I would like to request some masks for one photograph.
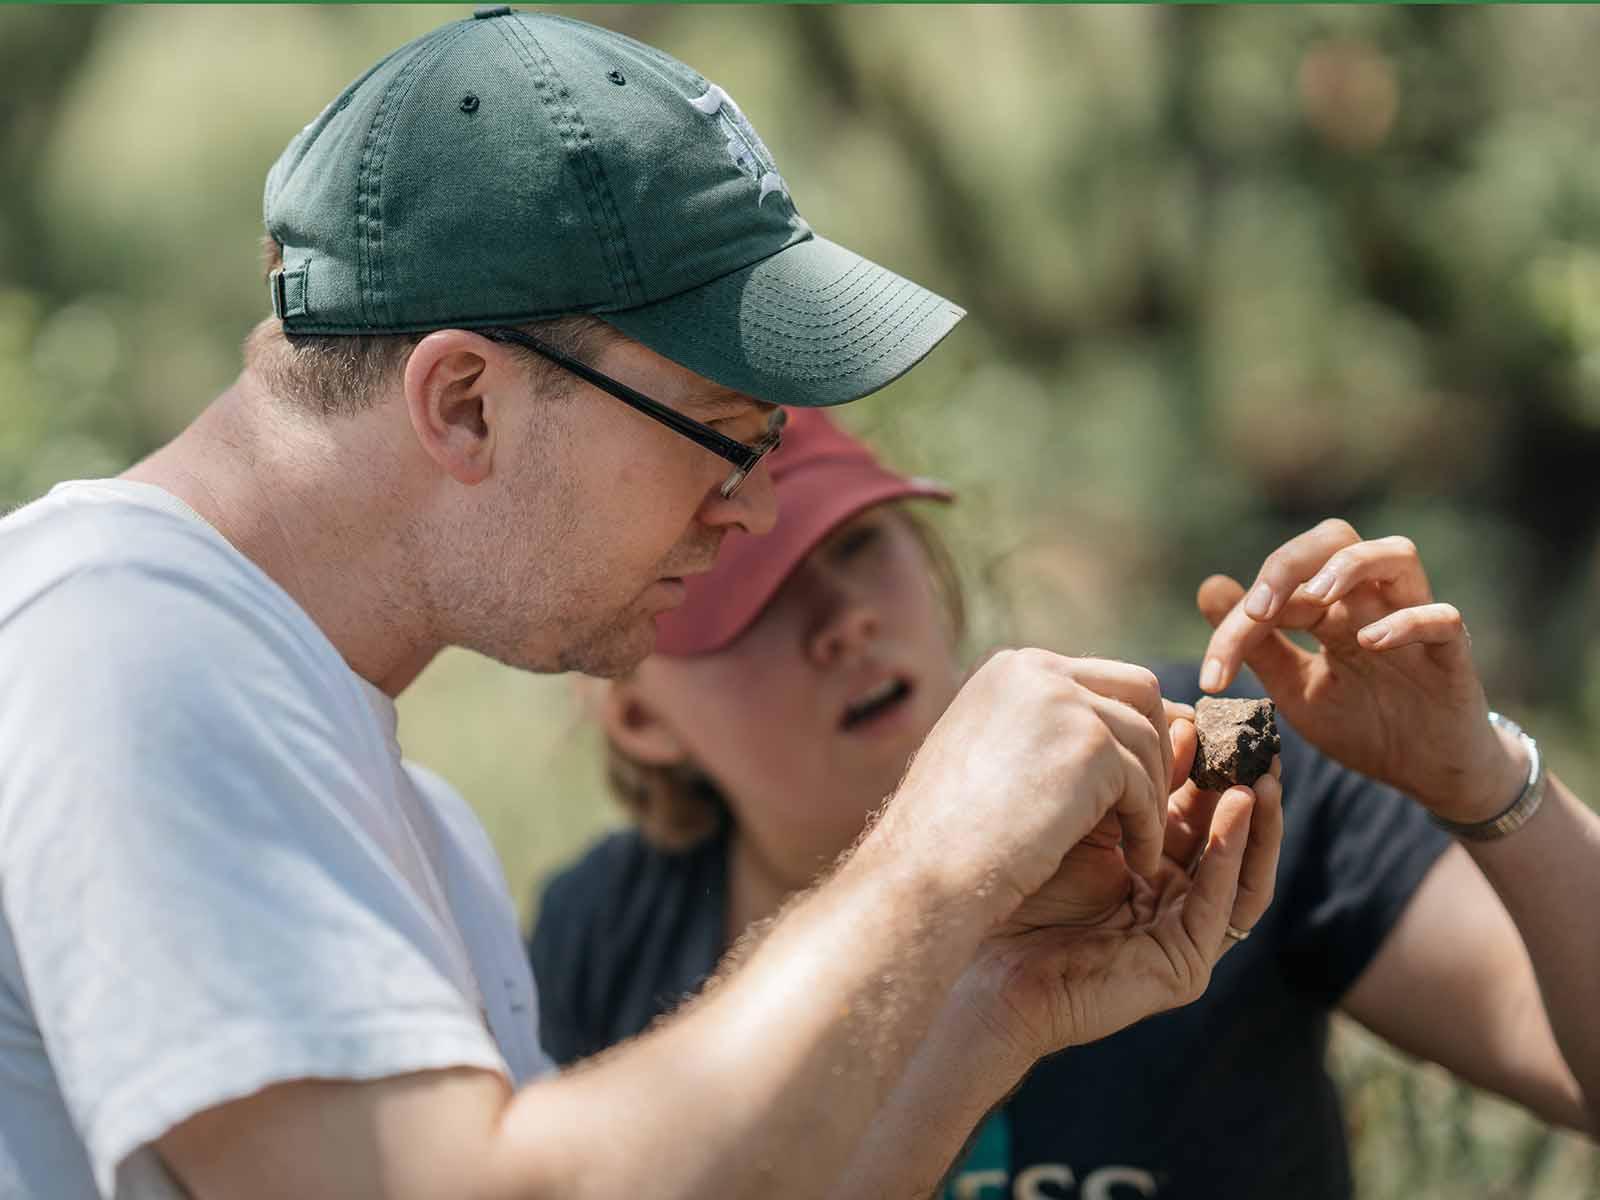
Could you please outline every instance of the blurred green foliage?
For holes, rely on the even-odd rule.
[[[886,393],[844,413],[903,467],[952,481],[964,500],[942,520],[979,593],[979,644],[1021,640],[1148,661],[1197,655],[1208,633],[1191,606],[1195,585],[1218,569],[1247,578],[1271,547],[1325,515],[1344,515],[1366,534],[1406,532],[1420,544],[1438,593],[1466,612],[1494,700],[1542,734],[1558,770],[1591,798],[1600,791],[1589,731],[1600,726],[1600,649],[1595,614],[1600,422],[1600,158],[1588,152],[1600,98],[1600,11],[1564,8],[739,7],[587,7],[578,14],[659,44],[735,94],[774,150],[800,209],[817,229],[959,300],[972,314],[943,348]],[[243,335],[267,310],[259,262],[261,180],[286,139],[379,54],[462,10],[421,8],[0,8],[0,506],[29,500],[62,478],[114,473],[173,433],[233,376]],[[407,748],[449,775],[485,815],[517,893],[613,819],[599,788],[595,740],[559,681],[534,679],[455,653],[440,660],[401,703]],[[1347,1085],[1365,1196],[1600,1195],[1600,1158],[1513,1113],[1395,1064],[1359,1034],[1343,1033],[1336,1058]]]

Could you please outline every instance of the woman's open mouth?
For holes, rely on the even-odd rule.
[[[840,729],[847,731],[853,731],[873,724],[900,708],[913,691],[910,682],[904,679],[892,678],[877,685],[854,700],[846,709],[840,723]]]

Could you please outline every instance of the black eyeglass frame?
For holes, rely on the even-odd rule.
[[[724,499],[732,498],[749,475],[766,455],[779,446],[787,414],[781,406],[773,410],[764,436],[752,445],[726,436],[706,424],[699,422],[611,377],[533,336],[508,327],[489,327],[472,330],[492,341],[519,346],[537,354],[732,464],[734,469],[720,486],[719,493]]]

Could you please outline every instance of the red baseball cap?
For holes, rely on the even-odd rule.
[[[779,511],[774,531],[759,537],[735,530],[726,534],[713,570],[687,579],[683,604],[658,616],[656,653],[680,657],[706,654],[725,648],[750,626],[798,565],[837,527],[872,505],[903,498],[954,500],[954,491],[934,480],[900,475],[882,466],[868,446],[839,427],[819,408],[790,409],[781,444],[764,461],[774,481]]]

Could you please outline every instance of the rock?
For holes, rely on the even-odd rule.
[[[1275,724],[1275,706],[1271,700],[1234,699],[1205,697],[1196,702],[1196,725],[1199,742],[1190,776],[1201,789],[1219,791],[1235,784],[1250,785],[1269,771],[1272,759],[1281,749],[1281,740]]]

